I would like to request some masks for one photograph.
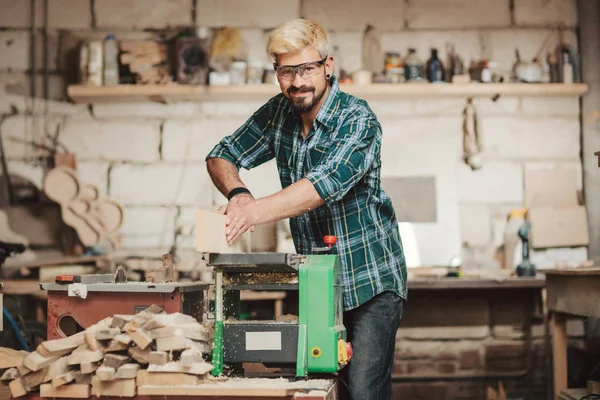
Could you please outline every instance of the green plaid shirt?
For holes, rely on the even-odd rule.
[[[326,204],[314,210],[290,219],[290,228],[298,254],[310,254],[313,247],[322,247],[324,235],[336,235],[335,251],[340,257],[344,281],[343,300],[345,311],[358,307],[383,291],[390,290],[407,299],[405,260],[396,216],[390,199],[380,186],[381,159],[380,152],[382,133],[380,124],[366,102],[341,91],[334,76],[330,91],[307,137],[303,140],[301,119],[295,115],[283,94],[276,95],[260,108],[233,134],[224,138],[209,154],[207,158],[224,158],[239,168],[250,169],[275,158],[283,189],[303,178],[308,178]]]

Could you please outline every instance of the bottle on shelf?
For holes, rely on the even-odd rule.
[[[404,66],[405,78],[407,82],[420,81],[424,79],[424,67],[423,63],[420,59],[417,54],[416,49],[410,48],[404,62]]]
[[[119,50],[117,41],[115,35],[110,34],[105,37],[104,46],[104,56],[103,79],[103,84],[108,86],[109,85],[119,85]]]
[[[433,48],[431,50],[431,55],[429,59],[426,64],[426,77],[429,82],[433,83],[437,83],[444,82],[444,69],[443,65],[441,61],[438,57],[438,53],[437,49]]]

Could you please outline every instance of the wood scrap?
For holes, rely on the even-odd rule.
[[[168,282],[172,282],[174,278],[174,269],[170,254],[162,254],[162,260],[163,264],[157,269],[148,274],[147,279],[145,279],[149,282],[158,283]]]
[[[31,352],[23,361],[23,365],[32,371],[37,371],[48,366],[54,362],[59,358],[57,357],[45,357],[36,352]]]
[[[134,75],[137,83],[144,84],[148,84],[152,83],[157,84],[172,82],[172,78],[169,72],[168,54],[166,45],[152,41],[128,41],[124,43],[122,41],[119,45],[121,51],[119,58],[121,64],[128,67],[130,72]]]
[[[114,380],[115,376],[115,368],[107,366],[102,365],[96,370],[95,375],[96,377],[102,381],[110,381]]]
[[[13,380],[19,378],[20,375],[17,369],[18,368],[13,367],[13,368],[8,369],[4,372],[0,378],[0,381],[4,382]]]
[[[109,329],[104,329],[96,331],[95,334],[95,339],[100,340],[111,340],[121,333],[121,329],[119,328],[107,328]]]
[[[181,353],[179,361],[182,366],[187,367],[191,367],[193,364],[198,363],[203,361],[203,355],[198,349],[194,348],[190,348],[185,350]]]
[[[6,355],[5,364],[9,366],[0,377],[0,382],[8,384],[12,397],[21,397],[39,388],[42,397],[85,398],[91,395],[131,397],[137,394],[139,384],[150,385],[163,383],[173,385],[196,385],[205,380],[213,366],[205,362],[204,356],[211,347],[212,331],[203,326],[192,317],[179,313],[167,314],[159,306],[152,306],[135,315],[116,315],[102,321],[71,337],[43,342],[36,351],[29,353],[0,348],[0,355]]]
[[[53,388],[59,387],[71,382],[75,380],[75,374],[72,372],[67,372],[67,373],[57,376],[56,377],[52,379],[51,384]]]
[[[30,353],[26,351],[18,351],[13,349],[5,348],[0,348],[0,369],[4,369],[9,368],[16,367],[22,364],[26,356]]]
[[[90,374],[97,370],[100,364],[99,362],[82,362],[80,365],[80,369],[82,374]]]
[[[149,353],[148,359],[150,364],[163,365],[170,361],[169,357],[169,353],[162,351],[154,351]]]
[[[143,325],[146,330],[151,330],[163,327],[176,326],[196,324],[201,326],[192,316],[180,313],[174,313],[170,314],[159,314],[155,315]]]
[[[194,386],[202,382],[204,378],[199,378],[198,376],[181,373],[148,372],[147,370],[140,370],[137,374],[136,381],[138,387],[147,385],[156,386],[190,385]]]
[[[68,358],[69,357],[65,356],[60,358],[55,362],[48,367],[46,374],[44,378],[44,383],[50,381],[59,376],[66,374],[68,371]]]
[[[135,379],[140,368],[139,364],[130,363],[122,365],[118,368],[114,376],[114,379]]]
[[[136,379],[124,379],[109,381],[102,381],[96,375],[92,379],[92,394],[99,397],[104,396],[134,397],[136,394]]]
[[[95,351],[104,351],[105,347],[96,336],[97,336],[97,332],[91,331],[90,332],[86,331],[84,337],[85,338],[85,342],[90,350]]]
[[[26,395],[27,391],[21,378],[16,378],[18,379],[12,380],[9,384],[9,386],[12,397],[21,397]]]
[[[129,356],[122,355],[116,354],[106,354],[103,361],[102,366],[114,368],[115,370],[129,361]]]
[[[113,339],[123,344],[127,344],[126,345],[130,344],[132,340],[130,336],[127,334],[120,334],[118,335]]]
[[[147,371],[152,372],[166,372],[164,373],[173,372],[182,373],[196,375],[204,375],[213,370],[213,365],[205,362],[195,363],[188,367],[181,364],[177,362],[170,362],[163,365],[156,365],[150,364],[147,369]]]
[[[52,340],[43,342],[40,346],[41,346],[50,354],[59,356],[65,354],[69,351],[74,349],[85,343],[85,332],[81,332],[65,338]]]
[[[110,325],[111,328],[117,328],[122,329],[132,318],[133,320],[133,315],[129,315],[115,314],[112,319],[112,321]]]
[[[93,376],[92,374],[84,374],[80,372],[82,371],[73,371],[73,372],[75,378],[75,382],[78,384],[82,384],[91,385],[91,381]]]
[[[153,329],[155,330],[150,331],[153,338],[156,339],[168,337],[179,336],[195,340],[201,340],[206,341],[209,337],[209,332],[204,328],[197,328],[198,324],[186,324],[181,326],[169,326]]]
[[[45,368],[37,371],[33,371],[22,377],[23,383],[26,389],[30,391],[34,390],[42,384],[47,373],[47,368]]]
[[[147,331],[142,327],[140,327],[134,331],[129,334],[131,338],[139,348],[144,349],[153,342],[153,336]]]
[[[96,362],[102,360],[105,354],[101,351],[83,350],[84,351],[74,352],[67,358],[68,365],[78,365],[82,363],[89,362]]]
[[[90,385],[82,384],[70,384],[57,387],[54,387],[50,384],[44,384],[40,386],[40,396],[44,398],[81,398],[85,399],[90,397]]]
[[[105,353],[113,352],[117,352],[129,349],[129,345],[115,340],[112,340],[109,345],[105,350]]]
[[[141,349],[138,347],[130,347],[128,350],[129,355],[136,361],[141,364],[149,364],[149,358],[148,358],[151,351],[149,347],[145,349]]]

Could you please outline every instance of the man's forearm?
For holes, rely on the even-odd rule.
[[[299,181],[276,193],[267,197],[257,199],[255,205],[257,213],[257,217],[256,224],[262,224],[276,221],[300,215],[315,209],[321,206],[325,203],[309,180],[304,178]]]
[[[230,161],[220,158],[212,158],[207,161],[207,169],[212,181],[219,191],[226,197],[233,188],[240,187],[246,187],[240,178],[237,168]]]

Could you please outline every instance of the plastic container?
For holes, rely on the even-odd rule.
[[[115,36],[111,34],[106,36],[104,43],[104,57],[103,80],[103,85],[119,85],[119,60],[118,62],[119,51],[118,44]]]
[[[404,62],[404,67],[405,77],[407,82],[423,80],[424,76],[424,66],[423,62],[419,58],[415,49],[410,48],[407,56]]]
[[[504,264],[502,268],[512,270],[519,264],[520,261],[522,245],[520,237],[518,235],[519,230],[523,225],[525,221],[525,216],[527,209],[514,209],[510,211],[506,227],[504,233]]]
[[[88,78],[87,83],[94,86],[102,86],[103,78],[103,42],[100,40],[96,40],[89,42],[88,49]]]
[[[242,85],[246,84],[247,64],[245,61],[234,61],[231,65],[230,76],[231,74],[231,85]]]

